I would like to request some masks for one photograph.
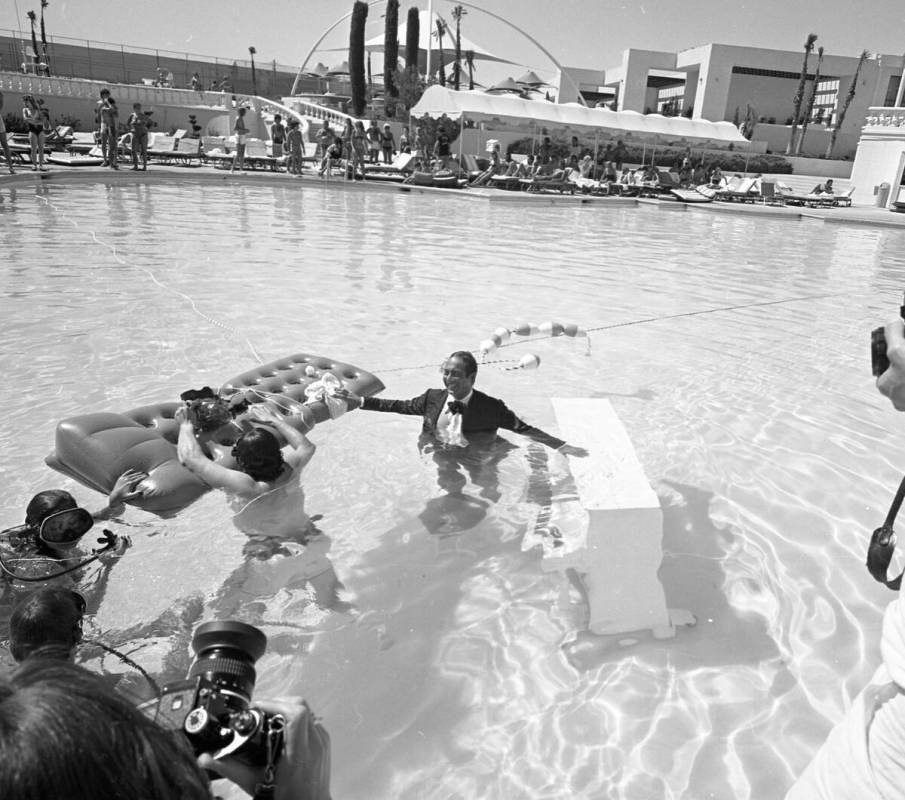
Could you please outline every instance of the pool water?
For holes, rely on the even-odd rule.
[[[498,326],[555,319],[591,328],[699,310],[804,297],[813,299],[651,322],[593,333],[589,353],[583,340],[546,340],[503,350],[500,358],[537,352],[543,364],[535,373],[488,364],[479,371],[479,388],[506,399],[524,419],[555,433],[552,396],[607,398],[627,429],[664,510],[662,581],[669,605],[694,612],[699,623],[662,642],[645,633],[614,637],[590,636],[580,596],[563,576],[542,571],[539,551],[521,546],[543,499],[527,483],[537,454],[518,438],[495,474],[497,501],[470,484],[463,499],[444,496],[432,461],[417,452],[418,419],[356,411],[314,430],[318,453],[305,471],[307,507],[332,541],[331,560],[344,588],[335,609],[319,608],[304,588],[260,598],[241,596],[234,586],[244,537],[233,529],[222,494],[210,493],[175,519],[161,520],[131,508],[124,519],[134,545],[112,570],[90,627],[165,680],[183,677],[190,629],[200,620],[231,613],[260,625],[271,641],[258,669],[258,696],[302,694],[324,719],[333,741],[333,795],[345,798],[758,798],[782,796],[877,665],[880,614],[891,597],[862,567],[869,532],[880,523],[903,470],[901,419],[873,389],[868,353],[869,329],[895,315],[902,285],[905,236],[895,231],[692,211],[670,214],[652,207],[527,206],[319,186],[213,185],[188,181],[183,185],[74,185],[0,191],[2,371],[8,382],[2,433],[3,526],[21,522],[23,501],[41,488],[63,485],[89,506],[100,497],[43,466],[58,419],[94,410],[124,410],[230,377],[263,362],[300,350],[351,362],[382,376],[388,397],[410,397],[439,382],[436,365],[452,349],[473,349]],[[554,488],[568,478],[562,457],[548,454]],[[122,669],[111,656],[93,665]]]

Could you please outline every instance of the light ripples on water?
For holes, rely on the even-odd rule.
[[[781,796],[878,663],[879,616],[889,596],[862,568],[866,538],[883,517],[902,468],[901,420],[874,391],[868,363],[868,331],[894,314],[902,283],[905,237],[899,232],[695,212],[668,214],[651,209],[537,208],[378,192],[190,184],[179,186],[47,187],[40,196],[14,188],[0,196],[4,346],[0,363],[8,382],[2,477],[7,500],[3,524],[18,523],[23,497],[60,480],[42,466],[57,419],[172,398],[187,387],[214,384],[263,360],[302,350],[346,360],[383,374],[389,396],[410,397],[438,379],[432,366],[449,350],[475,346],[497,326],[555,318],[595,327],[704,309],[820,294],[839,296],[622,327],[592,335],[590,355],[581,341],[543,341],[499,351],[506,358],[537,351],[544,363],[536,374],[483,368],[480,383],[541,427],[555,426],[549,396],[602,396],[614,403],[665,509],[663,583],[670,606],[692,610],[699,623],[662,642],[643,634],[601,638],[583,632],[586,610],[567,579],[541,571],[538,552],[520,549],[538,500],[527,489],[524,449],[511,454],[499,468],[500,501],[443,499],[430,462],[415,451],[416,420],[356,413],[317,429],[318,456],[306,471],[308,505],[334,543],[330,554],[354,611],[320,611],[302,594],[282,591],[259,607],[236,594],[228,575],[241,561],[241,545],[219,496],[211,494],[172,521],[129,512],[134,548],[113,571],[94,625],[169,680],[185,668],[187,633],[197,619],[227,610],[262,624],[271,641],[259,671],[259,694],[301,692],[325,718],[334,740],[334,796],[418,798],[756,798]],[[549,457],[555,484],[566,480],[562,463]]]

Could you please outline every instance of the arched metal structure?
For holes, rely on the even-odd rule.
[[[455,4],[464,6],[470,9],[487,15],[506,25],[522,35],[542,52],[555,66],[559,70],[560,75],[566,78],[574,90],[580,103],[586,105],[578,86],[556,58],[539,42],[526,32],[510,21],[477,5],[459,0],[455,0]],[[299,81],[308,62],[326,37],[341,24],[352,17],[352,11],[345,14],[328,28],[315,43],[306,56],[300,67],[292,88],[292,95],[296,93]],[[369,8],[375,5],[386,3],[386,0],[371,0],[368,4]]]

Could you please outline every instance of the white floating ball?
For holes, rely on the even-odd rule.
[[[518,366],[522,369],[535,369],[539,367],[540,363],[540,357],[534,354],[529,353],[521,357]]]
[[[480,343],[479,348],[484,355],[493,351],[497,348],[497,344],[491,339],[485,339]]]
[[[503,342],[508,341],[510,337],[511,333],[509,329],[504,327],[498,327],[493,332],[494,336],[499,338]]]

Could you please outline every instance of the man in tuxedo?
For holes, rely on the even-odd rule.
[[[477,361],[469,351],[458,351],[451,354],[440,367],[445,389],[427,389],[423,394],[409,400],[394,400],[371,397],[358,398],[361,409],[421,416],[423,421],[419,447],[424,451],[432,452],[440,470],[439,483],[447,491],[460,491],[466,480],[457,470],[460,465],[467,469],[475,483],[481,487],[481,495],[495,500],[500,496],[495,482],[496,466],[512,447],[496,436],[499,428],[512,431],[566,455],[586,456],[587,452],[522,421],[502,401],[474,389],[477,372]]]

